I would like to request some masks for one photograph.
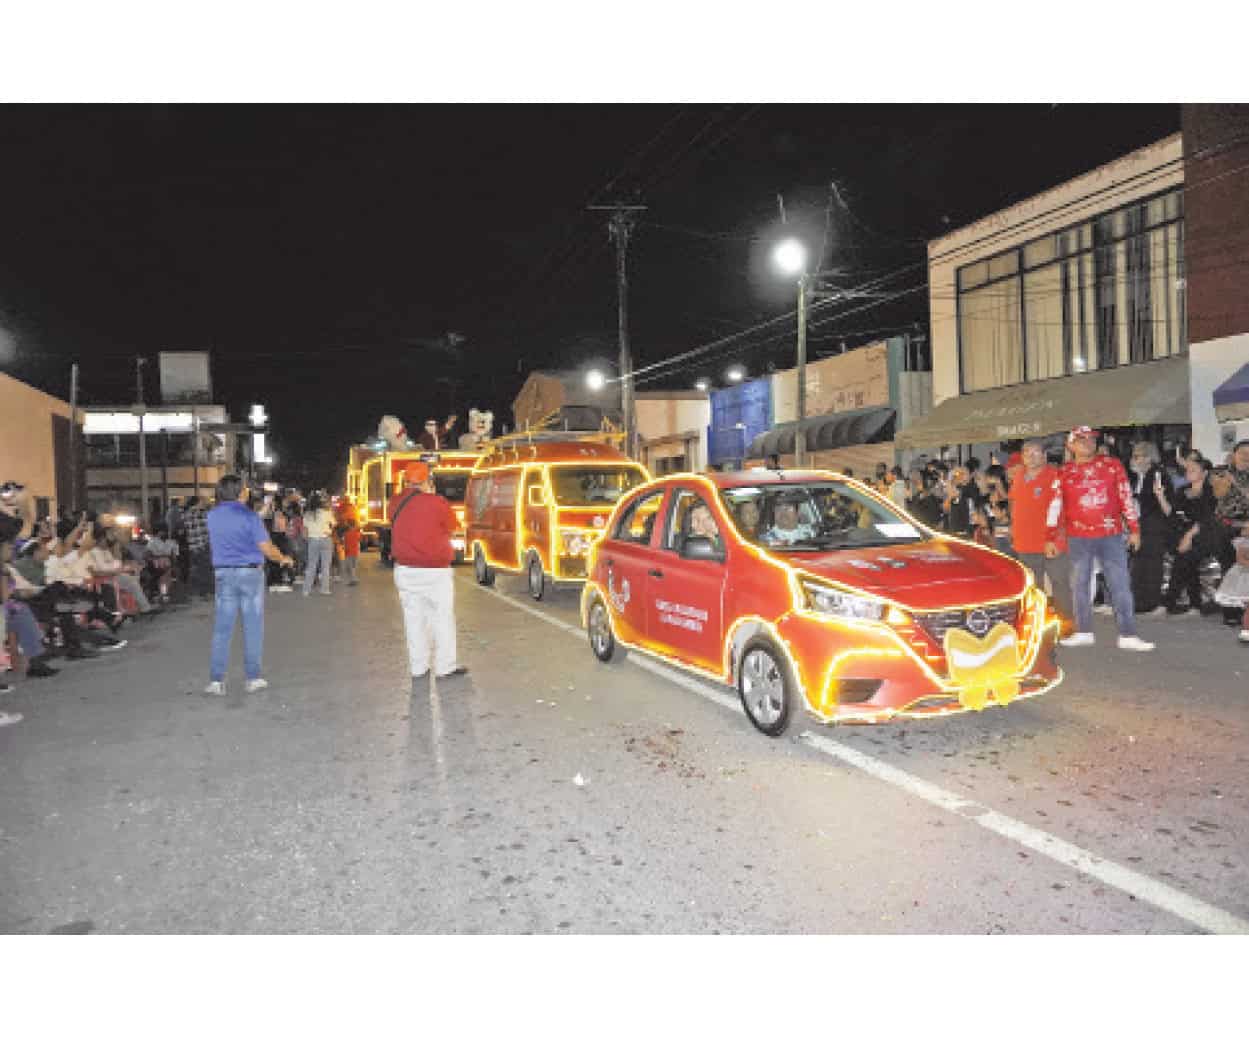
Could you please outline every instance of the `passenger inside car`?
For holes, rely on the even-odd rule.
[[[774,510],[774,522],[764,536],[764,541],[770,544],[785,544],[812,539],[815,535],[815,531],[811,524],[799,521],[799,512],[797,503],[783,500],[776,503]]]
[[[743,536],[753,541],[757,538],[760,519],[760,512],[758,504],[752,499],[747,499],[740,503],[736,511],[737,525]]]
[[[723,549],[723,544],[719,528],[714,519],[708,506],[701,501],[696,501],[690,510],[689,517],[690,535],[708,538],[717,550]]]

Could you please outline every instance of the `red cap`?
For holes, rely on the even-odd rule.
[[[1073,441],[1079,438],[1084,438],[1095,439],[1099,436],[1098,431],[1086,425],[1080,425],[1071,430],[1068,440]]]
[[[423,483],[429,479],[429,468],[426,463],[419,461],[415,461],[409,463],[406,467],[404,473],[407,484],[411,485]]]

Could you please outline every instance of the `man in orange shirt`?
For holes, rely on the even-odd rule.
[[[1052,597],[1064,619],[1072,619],[1074,615],[1070,584],[1070,569],[1065,538],[1060,531],[1056,539],[1057,554],[1049,559],[1046,554],[1047,532],[1047,513],[1051,500],[1058,490],[1060,474],[1058,468],[1048,463],[1043,443],[1037,440],[1028,440],[1021,449],[1021,464],[1010,471],[1008,496],[1010,507],[1012,547],[1019,560],[1033,572],[1038,586],[1043,588],[1047,576],[1052,589]]]

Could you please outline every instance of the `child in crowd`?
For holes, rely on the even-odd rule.
[[[1237,537],[1232,543],[1236,553],[1236,561],[1223,578],[1214,597],[1216,602],[1223,607],[1240,609],[1244,610],[1238,640],[1244,644],[1249,644],[1249,537]]]

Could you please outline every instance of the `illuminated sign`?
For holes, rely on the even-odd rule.
[[[87,435],[100,434],[138,434],[140,430],[140,415],[130,412],[98,412],[86,411],[84,415],[83,433]],[[193,417],[191,412],[148,412],[143,417],[143,428],[146,433],[168,432],[173,433],[190,433],[193,428]]]

